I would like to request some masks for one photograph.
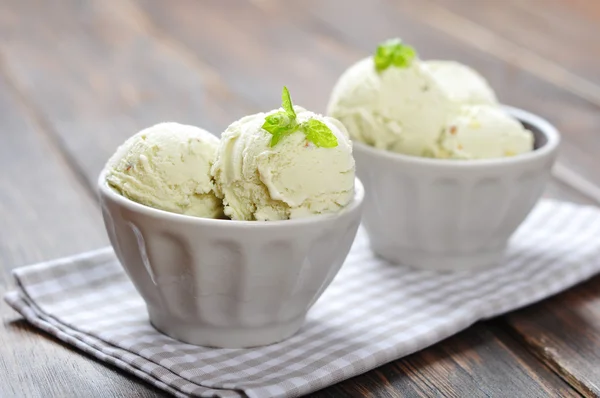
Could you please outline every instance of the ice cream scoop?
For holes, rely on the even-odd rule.
[[[212,169],[216,185],[216,194],[224,200],[225,214],[235,220],[284,220],[337,212],[352,200],[354,193],[355,165],[352,155],[352,146],[343,125],[333,118],[325,117],[292,105],[288,90],[284,88],[282,108],[266,113],[259,113],[245,117],[231,124],[222,135],[215,163]]]
[[[463,106],[460,111],[445,127],[440,140],[440,154],[450,158],[462,159],[495,158],[513,156],[531,151],[533,144],[533,135],[523,127],[521,123],[508,115],[500,108],[487,105],[477,105],[473,106]]]
[[[436,158],[448,158],[475,159],[507,156],[532,150],[532,133],[519,126],[516,120],[502,111],[498,103],[494,92],[484,78],[471,68],[453,61],[421,61],[414,50],[399,40],[391,40],[381,44],[374,56],[366,58],[353,65],[340,77],[333,90],[328,107],[328,114],[345,124],[352,138],[374,147],[408,155]],[[447,135],[448,128],[459,129],[458,138]],[[484,105],[490,108],[478,108],[470,112],[465,107],[478,107]],[[474,118],[478,120],[466,122],[466,118]],[[478,124],[477,128],[469,127]],[[471,149],[463,150],[467,146]]]
[[[328,108],[328,115],[338,119],[346,126],[352,138],[378,148],[411,155],[419,156],[436,151],[436,142],[454,104],[448,98],[445,92],[436,81],[433,74],[419,62],[413,62],[405,67],[391,67],[381,72],[377,71],[373,57],[368,57],[351,66],[340,78],[332,93]]]
[[[223,215],[222,201],[215,196],[214,187],[210,170],[214,162],[219,141],[217,137],[204,130],[197,127],[175,123],[160,123],[137,133],[126,141],[109,160],[106,166],[106,180],[110,186],[124,196],[139,203],[159,209],[198,217],[217,218]]]
[[[480,104],[497,105],[498,103],[495,93],[486,80],[476,71],[468,66],[459,63],[454,61],[440,60],[430,60],[428,61],[421,61],[422,65],[430,72],[437,83],[451,101],[463,104]]]

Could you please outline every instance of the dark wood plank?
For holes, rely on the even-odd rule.
[[[507,0],[500,6],[495,2],[471,0],[435,0],[438,4],[472,22],[493,31],[524,51],[530,51],[532,57],[540,57],[539,62],[551,63],[555,67],[564,68],[582,78],[588,80],[588,84],[599,86],[595,89],[600,91],[600,42],[591,38],[600,36],[600,4],[594,0],[569,1],[563,0],[524,1],[518,0]]]
[[[596,277],[583,285],[537,304],[514,313],[504,319],[507,325],[511,327],[515,336],[532,349],[533,353],[579,391],[582,395],[592,397],[600,396],[600,378],[599,374],[600,350],[600,277]]]
[[[77,174],[73,172],[54,144],[52,137],[45,133],[37,118],[28,105],[18,98],[2,73],[0,73],[0,220],[0,297],[14,286],[9,270],[23,265],[96,248],[108,244],[100,216],[91,192],[80,184]],[[28,325],[2,301],[0,305],[0,397],[54,397],[73,396],[106,397],[106,391],[112,391],[112,396],[127,397],[157,396],[151,388],[140,388],[144,383],[79,354],[72,349]]]
[[[421,19],[432,27],[473,47],[520,69],[526,70],[533,75],[573,93],[596,105],[600,104],[600,87],[591,80],[574,73],[562,65],[529,50],[521,45],[520,41],[514,42],[489,30],[485,25],[469,19],[438,5],[432,1],[419,2],[419,5],[413,9],[419,14]],[[568,21],[562,22],[557,30],[559,32]],[[535,6],[536,2],[519,2],[519,4],[527,3]],[[502,7],[507,7],[506,3],[502,3]],[[546,8],[538,4],[537,8]]]
[[[52,3],[42,0],[7,0],[0,3],[0,48],[8,68],[22,91],[43,113],[76,164],[81,167],[91,185],[95,185],[97,176],[107,159],[117,146],[136,131],[158,122],[175,120],[181,123],[195,124],[216,133],[221,131],[233,120],[247,113],[246,105],[232,97],[216,72],[198,59],[193,59],[175,44],[159,36],[151,36],[144,16],[127,1],[85,1],[69,0]]]
[[[9,96],[9,88],[4,77],[0,74],[0,128],[2,139],[0,147],[0,187],[0,217],[2,224],[0,231],[0,272],[4,281],[10,279],[10,270],[16,266],[24,265],[30,262],[72,254],[77,251],[91,249],[107,243],[99,215],[92,198],[92,193],[83,188],[78,180],[78,176],[70,170],[64,159],[56,151],[47,135],[41,131],[32,119],[27,117],[28,110],[22,102],[19,106],[14,97]]]
[[[251,101],[262,109],[277,107],[282,85],[288,85],[296,103],[324,112],[333,79],[348,65],[348,60],[357,57],[352,52],[334,45],[321,37],[308,35],[300,28],[290,23],[281,10],[270,13],[260,9],[245,1],[211,1],[177,0],[169,5],[160,0],[143,0],[138,2],[158,29],[188,47],[197,58],[217,69],[227,83],[236,94]]]
[[[466,397],[530,397],[553,396],[574,397],[579,395],[563,382],[547,368],[540,368],[539,364],[533,356],[525,351],[511,338],[497,326],[488,322],[473,326],[466,331],[441,343],[409,356],[401,361],[396,361],[381,367],[374,371],[355,377],[312,395],[316,397],[362,396],[379,397],[438,397],[443,396]]]

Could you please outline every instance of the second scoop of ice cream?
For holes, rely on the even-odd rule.
[[[338,144],[334,147],[319,147],[308,140],[304,132],[299,129],[282,138],[276,144],[272,145],[273,136],[262,127],[267,117],[281,110],[247,116],[231,124],[223,134],[215,163],[212,170],[215,180],[217,194],[223,198],[226,215],[236,220],[259,220],[266,221],[291,219],[337,212],[351,201],[354,195],[355,168],[351,144],[343,125],[334,119],[315,114],[298,107],[294,107],[299,125],[313,118],[324,123],[335,136]]]
[[[469,104],[474,105],[478,104],[497,105],[497,99],[495,93],[486,80],[476,71],[468,66],[459,63],[454,61],[438,60],[420,61],[423,67],[428,70],[437,85],[442,89],[449,100],[464,105]]]
[[[204,130],[197,127],[175,123],[161,123],[141,131],[128,139],[116,152],[108,162],[106,168],[108,184],[124,196],[144,205],[167,211],[206,218],[219,218],[223,215],[222,203],[215,195],[210,169],[214,161],[219,140],[217,137]]]
[[[473,106],[463,106],[457,115],[452,118],[443,130],[439,143],[440,149],[438,153],[440,157],[460,159],[478,159],[508,157],[530,151],[533,146],[533,136],[515,119],[510,117],[499,108],[487,105],[475,105]]]

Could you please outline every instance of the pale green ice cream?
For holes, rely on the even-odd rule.
[[[466,104],[496,105],[498,104],[496,96],[493,90],[482,76],[472,68],[454,61],[437,60],[421,61],[421,63],[432,75],[436,82],[444,92],[450,101]]]
[[[343,125],[336,120],[307,111],[299,107],[295,107],[299,124],[311,119],[316,119],[326,124],[337,139],[338,145],[334,147],[319,147],[310,142],[302,131],[298,130],[284,137],[274,146],[269,145],[273,136],[262,128],[266,116],[282,111],[281,109],[247,116],[231,124],[222,135],[216,161],[212,170],[216,184],[216,193],[224,200],[225,214],[235,220],[259,220],[266,221],[292,219],[336,212],[343,208],[353,199],[354,193],[355,166],[352,154],[352,146]]]
[[[332,92],[328,107],[328,115],[338,119],[346,126],[352,139],[382,149],[408,155],[439,158],[474,159],[515,155],[533,150],[533,135],[500,109],[494,92],[484,78],[471,68],[452,61],[422,61],[416,57],[402,66],[389,65],[377,71],[375,57],[368,57],[351,66],[339,79]],[[447,130],[455,124],[459,137],[448,137]],[[471,106],[486,106],[494,109],[485,108],[469,112],[464,109]],[[465,122],[474,118],[476,122]]]
[[[435,146],[443,126],[456,105],[449,100],[446,94],[436,82],[432,73],[419,62],[414,62],[409,66],[404,68],[390,67],[380,73],[376,71],[372,56],[360,61],[351,67],[341,76],[332,93],[328,108],[328,115],[340,120],[347,128],[352,138],[378,148],[411,155],[419,156],[436,150]]]
[[[139,203],[162,210],[194,216],[209,218],[218,218],[223,216],[222,201],[215,196],[214,185],[210,171],[215,160],[219,139],[205,130],[192,126],[175,123],[161,123],[141,131],[130,138],[120,147],[108,162],[106,168],[108,184],[124,196]]]
[[[452,118],[445,128],[440,141],[443,156],[451,158],[468,159],[477,159],[507,157],[530,151],[533,146],[533,136],[516,120],[510,117],[498,107],[486,105],[476,105],[472,106],[463,106],[457,115]]]

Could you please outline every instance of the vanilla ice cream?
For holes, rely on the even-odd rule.
[[[414,156],[471,159],[516,155],[533,149],[533,135],[516,121],[502,111],[498,103],[494,92],[484,78],[471,68],[452,61],[421,61],[412,48],[396,39],[380,44],[375,55],[359,61],[342,74],[332,92],[328,107],[328,115],[338,119],[346,126],[352,138],[377,148]],[[453,126],[452,131],[459,131],[455,137],[446,132]],[[464,109],[471,106],[487,106],[469,111]],[[487,147],[498,145],[495,149]],[[395,62],[399,56],[401,62]]]
[[[351,67],[341,76],[332,93],[328,108],[328,114],[342,122],[347,128],[352,138],[378,148],[422,157],[423,153],[434,151],[440,132],[455,104],[448,100],[445,92],[437,83],[432,73],[419,62],[413,62],[410,66],[401,68],[392,67],[377,73],[372,56],[360,61]]]
[[[194,216],[210,218],[220,218],[223,213],[222,201],[215,196],[214,187],[210,170],[214,162],[219,141],[217,137],[200,128],[176,123],[161,123],[141,131],[130,138],[119,148],[106,165],[107,183],[124,196],[139,203],[162,210]]]
[[[275,140],[274,135],[263,128],[267,117],[285,112],[281,109],[247,116],[231,124],[222,135],[216,161],[212,169],[218,194],[224,201],[226,215],[235,220],[284,220],[337,212],[348,204],[354,196],[355,167],[351,143],[343,125],[336,120],[318,115],[299,107],[294,107],[295,115],[294,126],[282,138]],[[311,141],[311,134],[300,127],[313,121],[324,127],[336,145],[320,146]]]
[[[428,61],[421,61],[421,63],[433,76],[438,86],[442,89],[449,100],[463,104],[478,104],[497,105],[497,99],[493,90],[482,76],[472,68],[454,61],[434,60]]]
[[[530,151],[533,146],[533,136],[516,120],[508,115],[499,108],[487,105],[476,105],[474,106],[463,106],[457,115],[452,118],[444,129],[440,142],[440,148],[438,152],[444,157],[464,159],[477,159],[507,157]]]

